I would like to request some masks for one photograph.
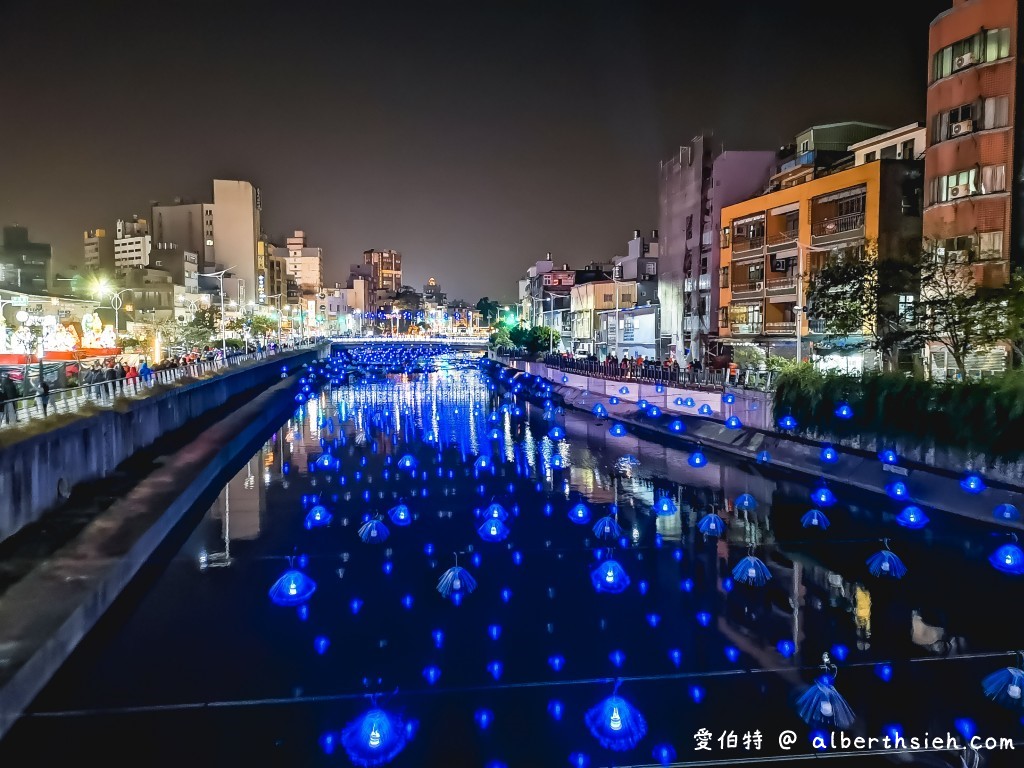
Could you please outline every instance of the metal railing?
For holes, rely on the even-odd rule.
[[[798,230],[793,230],[789,231],[784,231],[768,236],[767,242],[770,247],[773,246],[795,243],[797,241],[799,234]]]
[[[56,414],[72,413],[89,404],[104,407],[112,407],[119,399],[145,397],[155,386],[172,384],[185,377],[198,377],[206,373],[229,368],[253,361],[263,360],[280,353],[294,351],[294,347],[287,350],[240,353],[213,360],[200,360],[188,365],[149,371],[145,376],[124,377],[59,389],[51,389],[45,397],[40,394],[24,396],[4,401],[0,407],[0,428],[50,417]],[[30,365],[28,386],[32,386]]]
[[[787,335],[796,333],[796,321],[775,321],[765,323],[765,333],[769,335]]]
[[[856,213],[824,220],[812,224],[812,236],[819,237],[826,237],[847,232],[856,230],[864,227],[865,218],[863,213]]]
[[[732,244],[732,250],[734,254],[742,252],[761,250],[764,246],[765,240],[764,236],[756,236],[751,238],[741,239],[734,238]]]
[[[730,330],[733,335],[754,335],[762,333],[762,323],[730,323]]]
[[[606,379],[647,383],[660,383],[694,389],[722,389],[727,382],[728,372],[724,370],[693,370],[655,365],[641,365],[594,361],[578,360],[555,355],[545,357],[543,363],[550,367],[568,373]]]
[[[788,278],[773,278],[765,281],[765,287],[768,294],[782,294],[795,293],[796,289],[796,280],[793,276]]]

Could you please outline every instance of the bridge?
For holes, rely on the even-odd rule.
[[[488,342],[487,337],[471,336],[433,336],[411,335],[395,335],[397,336],[343,337],[331,337],[330,342],[335,345],[353,345],[369,343],[428,344],[446,345],[457,348],[485,350]]]

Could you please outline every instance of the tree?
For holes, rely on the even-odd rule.
[[[1021,283],[1018,277],[1007,286],[991,289],[978,285],[975,280],[975,267],[980,265],[962,259],[959,252],[942,249],[941,255],[937,250],[921,258],[919,320],[925,340],[943,346],[954,360],[961,378],[966,378],[966,359],[971,352],[985,349],[1020,336],[1020,308]]]
[[[488,343],[491,349],[498,349],[507,348],[513,346],[510,334],[508,330],[504,325],[500,325],[497,330],[490,334]]]
[[[220,311],[219,307],[210,306],[212,307],[197,309],[190,324],[196,327],[206,328],[212,330],[219,328],[220,316]]]
[[[526,348],[530,337],[530,329],[523,326],[519,326],[509,331],[509,336],[513,345],[519,348]]]
[[[154,330],[160,334],[164,346],[169,349],[177,351],[187,351],[193,348],[205,346],[210,343],[211,335],[210,329],[192,324],[182,324],[173,319],[157,322]]]
[[[527,350],[532,356],[542,352],[546,352],[559,346],[560,338],[560,333],[549,326],[535,326],[529,329],[526,345]]]
[[[476,308],[483,318],[484,324],[488,325],[492,325],[497,321],[500,312],[501,306],[498,302],[489,300],[489,297],[484,296],[476,304]]]
[[[862,346],[878,352],[887,371],[896,368],[900,348],[921,346],[922,334],[915,321],[912,303],[900,302],[900,295],[915,295],[918,291],[918,283],[922,260],[920,253],[912,251],[900,257],[879,258],[876,241],[868,241],[863,249],[851,249],[832,254],[820,270],[810,278],[807,299],[809,316],[823,321],[825,338],[829,340],[841,339],[853,336],[863,336]]]

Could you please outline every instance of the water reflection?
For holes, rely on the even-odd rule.
[[[301,739],[301,763],[315,762],[340,745],[358,765],[385,755],[397,765],[563,765],[572,756],[584,756],[595,765],[627,761],[706,758],[727,764],[745,752],[696,752],[695,731],[759,731],[767,737],[760,755],[781,754],[773,736],[785,727],[802,735],[793,751],[809,753],[810,731],[843,714],[833,690],[857,713],[854,732],[878,735],[889,726],[942,732],[967,716],[1006,729],[1016,724],[983,696],[981,680],[1007,663],[974,655],[1024,646],[1018,627],[996,619],[984,596],[1019,599],[1020,586],[988,565],[993,531],[934,513],[926,528],[906,528],[897,518],[905,505],[828,491],[837,501],[815,526],[805,524],[818,483],[806,484],[770,466],[690,461],[694,453],[609,432],[609,422],[593,415],[551,413],[563,435],[539,408],[501,398],[473,371],[453,370],[428,376],[367,381],[316,396],[301,406],[225,486],[173,564],[107,645],[57,678],[42,701],[43,708],[150,707],[227,700],[242,723],[255,716],[240,701],[304,708],[310,725],[282,717],[257,738]],[[887,536],[909,570],[902,580],[873,577],[866,563]],[[200,638],[217,638],[182,669],[152,669],[146,659],[174,655]],[[809,686],[812,718],[805,726],[797,699]],[[840,682],[818,682],[825,653]],[[325,525],[305,524],[316,507],[326,510]],[[627,678],[621,693],[613,692],[615,678]],[[367,701],[387,695],[387,708]]]

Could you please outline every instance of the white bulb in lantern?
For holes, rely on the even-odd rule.
[[[881,570],[885,572],[889,572],[890,570],[890,564],[887,560],[881,564]]]
[[[369,737],[368,743],[371,748],[378,748],[381,743],[381,736],[375,725],[373,725]]]
[[[754,579],[756,576],[756,570],[753,568],[749,568],[747,571],[747,575],[749,579]]]
[[[497,529],[495,525],[492,525],[490,529],[490,535],[495,536],[497,535]]]
[[[1021,698],[1021,687],[1014,683],[1010,683],[1007,688],[1007,694],[1011,699],[1018,700]]]
[[[823,699],[820,704],[820,712],[823,717],[828,718],[833,717],[833,707],[831,703],[828,699]]]
[[[452,585],[454,590],[458,590],[461,589],[461,581],[457,576],[454,580]]]
[[[622,723],[618,707],[614,707],[610,718],[609,725],[613,731],[619,731],[622,727]]]
[[[614,580],[614,573],[613,569],[609,568],[606,573],[605,579],[607,583],[612,583]]]

